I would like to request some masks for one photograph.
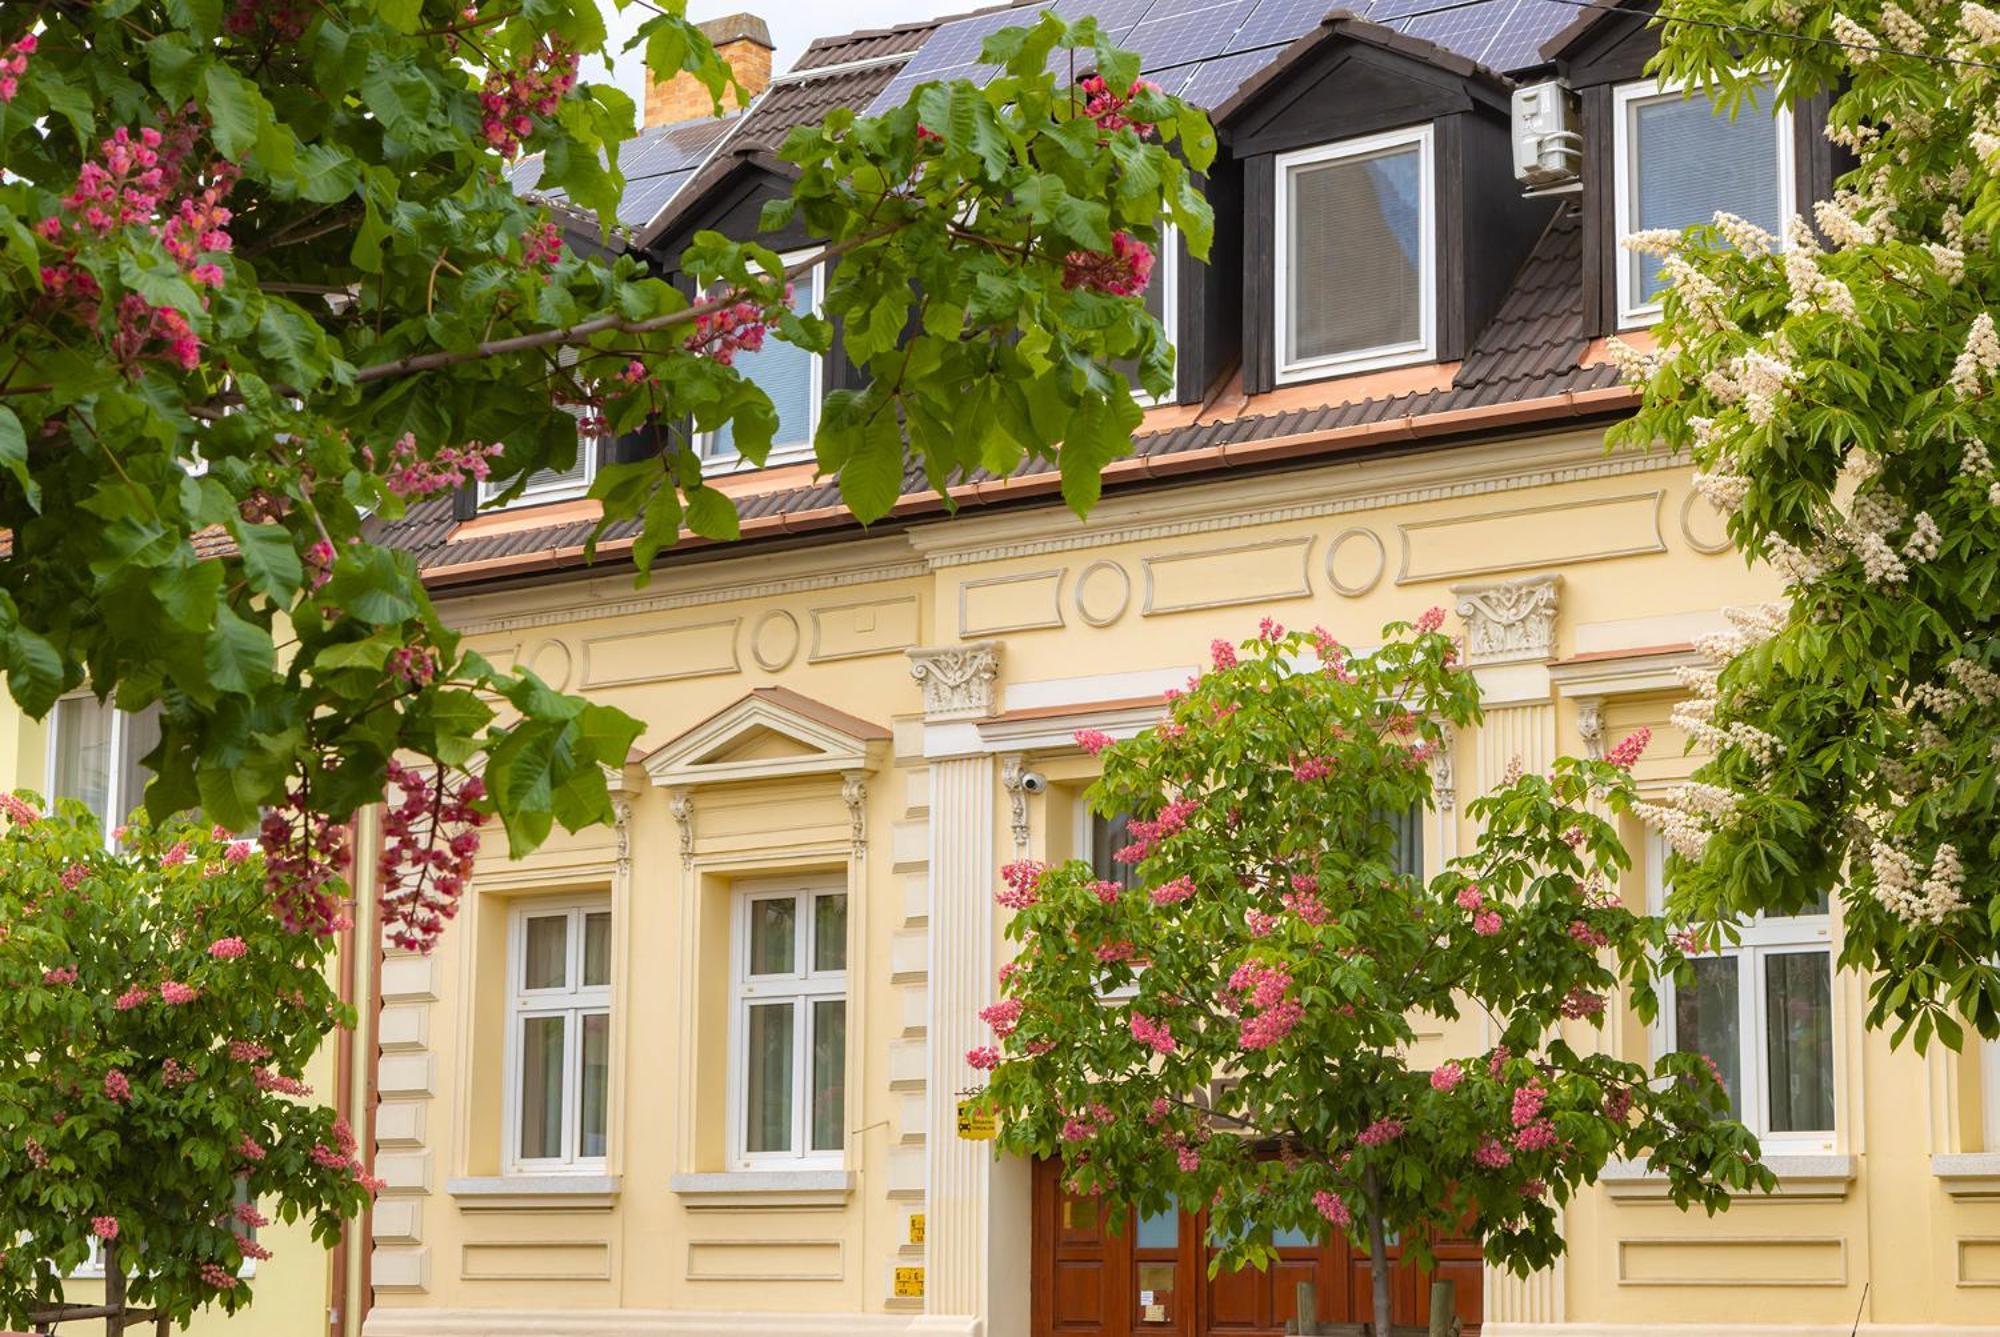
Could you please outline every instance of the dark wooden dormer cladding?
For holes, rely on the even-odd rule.
[[[1214,113],[1225,148],[1242,166],[1245,198],[1242,315],[1245,390],[1256,394],[1276,385],[1277,161],[1280,154],[1428,124],[1434,137],[1436,356],[1440,362],[1459,359],[1501,302],[1509,284],[1554,213],[1554,201],[1525,199],[1511,173],[1510,84],[1504,77],[1439,47],[1339,14],[1297,41]]]
[[[1583,218],[1583,312],[1587,330],[1594,335],[1611,335],[1619,329],[1617,273],[1621,258],[1617,234],[1615,193],[1621,164],[1616,161],[1616,88],[1652,77],[1649,67],[1660,48],[1659,31],[1652,23],[1657,0],[1642,0],[1615,9],[1588,10],[1541,49],[1561,80],[1577,94],[1581,103],[1584,139],[1581,203]],[[1831,96],[1822,93],[1793,105],[1790,142],[1793,173],[1792,190],[1797,212],[1810,220],[1814,201],[1832,198],[1836,178],[1852,166],[1851,156],[1829,144],[1824,135]]]

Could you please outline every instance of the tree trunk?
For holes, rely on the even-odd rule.
[[[1363,1180],[1369,1206],[1368,1228],[1371,1264],[1371,1282],[1373,1306],[1373,1329],[1376,1337],[1391,1337],[1392,1311],[1392,1287],[1387,1254],[1386,1233],[1382,1210],[1382,1191],[1378,1172],[1371,1169]]]
[[[116,1239],[107,1239],[104,1245],[104,1287],[105,1305],[108,1311],[105,1321],[106,1337],[120,1337],[124,1329],[124,1316],[126,1280],[119,1256],[120,1252]]]

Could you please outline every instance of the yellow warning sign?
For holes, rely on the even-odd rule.
[[[893,1295],[898,1298],[923,1298],[925,1294],[925,1270],[921,1267],[898,1267],[894,1269]]]
[[[959,1102],[957,1113],[957,1137],[966,1140],[993,1140],[997,1132],[997,1120],[993,1111],[981,1107],[979,1102],[972,1100]]]
[[[908,1243],[912,1245],[921,1245],[925,1243],[925,1235],[926,1219],[924,1213],[912,1213],[909,1218],[908,1237]]]

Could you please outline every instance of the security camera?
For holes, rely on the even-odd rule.
[[[1034,794],[1040,794],[1046,792],[1048,785],[1047,777],[1039,772],[1029,770],[1023,772],[1020,778],[1020,787],[1025,793]]]

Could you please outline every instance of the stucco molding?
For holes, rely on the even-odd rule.
[[[1458,597],[1457,612],[1468,623],[1467,663],[1473,667],[1522,663],[1544,663],[1553,658],[1561,575],[1550,573],[1506,581],[1452,586],[1452,593]]]
[[[671,1176],[668,1187],[689,1211],[765,1211],[777,1208],[843,1208],[856,1187],[858,1175],[852,1170],[795,1171],[746,1170],[742,1171],[678,1173]]]
[[[1701,665],[1702,657],[1692,649],[1666,649],[1656,651],[1588,660],[1570,660],[1549,665],[1547,671],[1551,681],[1567,696],[1574,698],[1594,698],[1663,693],[1684,694],[1677,672],[1680,667]]]
[[[843,715],[800,696],[773,688],[751,693],[645,756],[641,764],[656,785],[679,788],[697,785],[840,774],[873,769],[877,747],[889,737],[886,730]],[[730,749],[761,734],[772,734],[805,748],[805,754],[731,759],[726,756]]]
[[[1441,734],[1437,748],[1431,754],[1430,765],[1435,803],[1439,811],[1447,813],[1455,811],[1457,794],[1454,755],[1457,740],[1454,727],[1447,722],[1440,722]]]
[[[1233,531],[1250,527],[1596,479],[1628,476],[1687,467],[1691,457],[1677,452],[1606,455],[1601,434],[1552,442],[1512,443],[1491,450],[1426,452],[1394,460],[1371,460],[1365,470],[1344,466],[1216,487],[1190,487],[1181,497],[1149,493],[1142,499],[1107,499],[1093,515],[1089,530],[1051,533],[1047,514],[1036,510],[1004,518],[963,517],[936,531],[911,533],[910,542],[936,568],[1059,553],[1153,539]],[[1400,486],[1383,486],[1384,477],[1395,478]]]
[[[911,673],[922,689],[926,719],[930,721],[974,720],[995,714],[1001,643],[993,641],[980,641],[951,646],[907,650]]]
[[[947,1337],[975,1337],[982,1327],[978,1319],[961,1315],[651,1310],[595,1307],[560,1309],[450,1309],[377,1306],[370,1312],[363,1329],[364,1337],[713,1337],[720,1332],[735,1337]]]
[[[1017,860],[1026,856],[1030,835],[1030,822],[1025,779],[1029,773],[1024,753],[1015,752],[1002,755],[1001,783],[1009,801],[1009,824],[1013,842],[1014,856]]]
[[[1576,698],[1577,716],[1577,732],[1584,745],[1586,756],[1592,760],[1604,760],[1605,746],[1604,702],[1602,696],[1592,695]]]
[[[1774,1155],[1763,1156],[1762,1163],[1778,1177],[1778,1186],[1772,1193],[1746,1192],[1732,1194],[1732,1202],[1739,1205],[1774,1199],[1792,1202],[1803,1200],[1840,1200],[1848,1196],[1857,1176],[1857,1156],[1843,1154]],[[1664,1172],[1650,1170],[1641,1162],[1614,1160],[1607,1162],[1597,1179],[1611,1198],[1617,1202],[1670,1204],[1669,1182]]]
[[[523,1175],[455,1177],[447,1181],[446,1191],[464,1212],[497,1211],[519,1212],[554,1211],[568,1212],[609,1211],[615,1207],[620,1191],[620,1176],[610,1175],[527,1174]]]
[[[680,856],[683,869],[691,871],[694,865],[696,849],[695,812],[692,790],[686,787],[679,787],[669,790],[669,808],[677,828]]]
[[[849,813],[851,832],[851,850],[854,858],[859,859],[865,856],[867,847],[866,822],[866,802],[867,796],[866,773],[860,769],[842,772],[841,798]]]
[[[1931,1156],[1932,1174],[1951,1197],[1961,1200],[2000,1200],[2000,1152],[1980,1152],[1976,1153],[1938,1153]]]

